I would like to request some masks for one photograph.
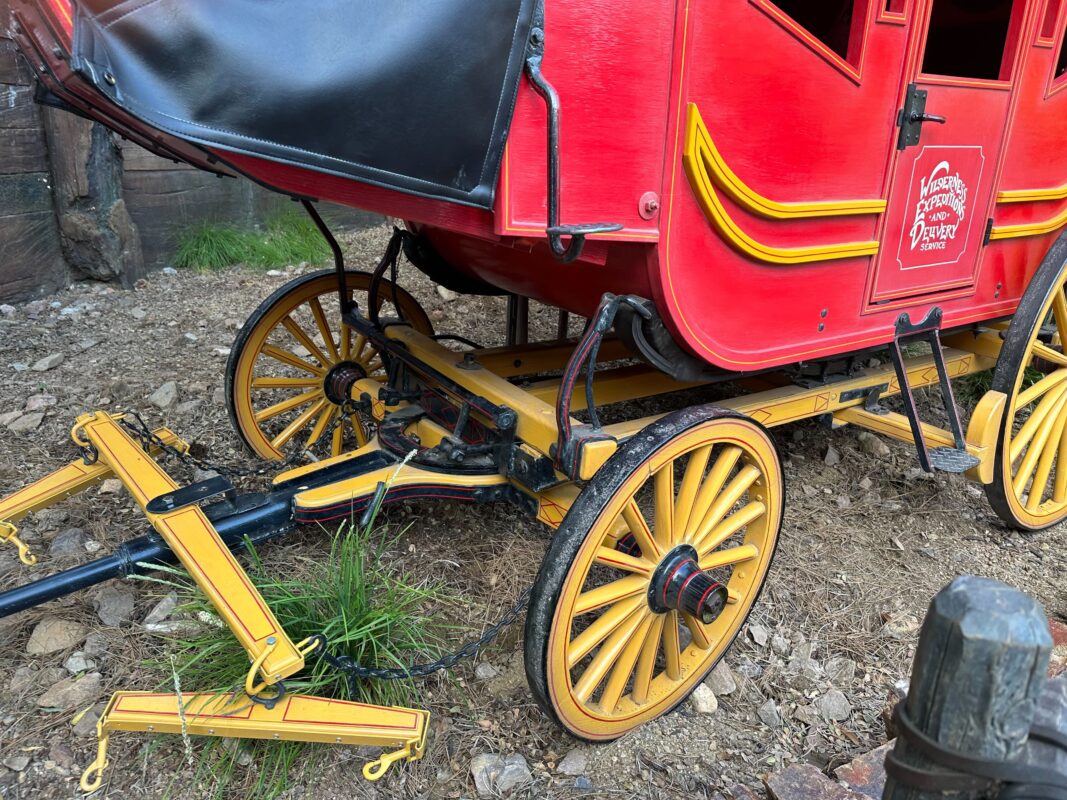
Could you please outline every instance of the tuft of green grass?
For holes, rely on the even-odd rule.
[[[250,230],[227,224],[203,223],[188,228],[180,235],[173,262],[176,267],[210,271],[240,264],[261,268],[277,268],[303,262],[319,265],[327,262],[331,256],[329,246],[310,219],[295,213],[286,213],[270,219],[263,230]]]
[[[329,550],[322,558],[288,559],[283,569],[265,563],[253,546],[248,542],[247,573],[293,642],[321,633],[327,637],[330,654],[349,657],[362,666],[392,667],[430,660],[445,652],[442,636],[453,627],[430,619],[429,615],[454,602],[439,583],[405,573],[387,553],[402,533],[376,528],[373,521],[365,528],[345,523],[332,538]],[[171,639],[168,657],[148,662],[148,666],[163,674],[161,689],[173,691],[177,679],[183,693],[240,691],[250,663],[247,655],[187,573],[178,568],[162,568],[162,575],[139,578],[178,592],[180,616],[198,619],[201,623]],[[194,771],[194,781],[203,795],[220,798],[230,795],[237,780],[243,780],[245,795],[271,800],[287,792],[302,775],[313,770],[324,749],[318,746],[291,742],[230,742],[208,738]],[[312,653],[303,672],[285,681],[288,692],[388,705],[411,705],[417,692],[412,681],[359,681],[353,697],[344,676]],[[246,772],[239,763],[251,757],[253,764]]]

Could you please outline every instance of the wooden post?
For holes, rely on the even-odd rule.
[[[970,756],[1004,760],[1020,757],[1044,687],[1052,645],[1047,619],[1039,603],[1018,590],[989,579],[967,576],[958,578],[934,597],[921,631],[905,710],[919,731],[946,747]],[[888,780],[882,800],[976,800],[982,793],[919,791]],[[902,763],[922,769],[935,766],[900,737],[894,751]]]

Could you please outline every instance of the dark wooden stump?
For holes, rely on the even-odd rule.
[[[933,599],[921,632],[905,709],[917,728],[939,744],[969,756],[1005,760],[1021,756],[1045,683],[1052,643],[1046,616],[1040,604],[1020,591],[993,580],[969,576],[956,579]],[[978,800],[981,792],[926,792],[900,785],[889,779],[883,800]],[[904,764],[922,769],[935,766],[900,737],[894,752]]]

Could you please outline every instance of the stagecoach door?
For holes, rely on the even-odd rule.
[[[872,303],[885,304],[897,299],[935,293],[965,292],[974,284],[992,210],[996,174],[1006,135],[1018,45],[1027,0],[915,0],[910,3],[913,27],[897,117],[898,135],[890,159],[887,213],[871,293]]]

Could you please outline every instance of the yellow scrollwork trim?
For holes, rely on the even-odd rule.
[[[743,231],[729,215],[715,187],[720,189],[741,206],[755,214],[772,219],[798,219],[883,213],[887,204],[883,200],[782,203],[764,197],[745,185],[727,165],[715,146],[695,104],[689,104],[683,162],[686,173],[706,216],[721,236],[740,252],[762,262],[786,265],[875,255],[880,243],[874,241],[787,248],[775,247],[758,242]]]

